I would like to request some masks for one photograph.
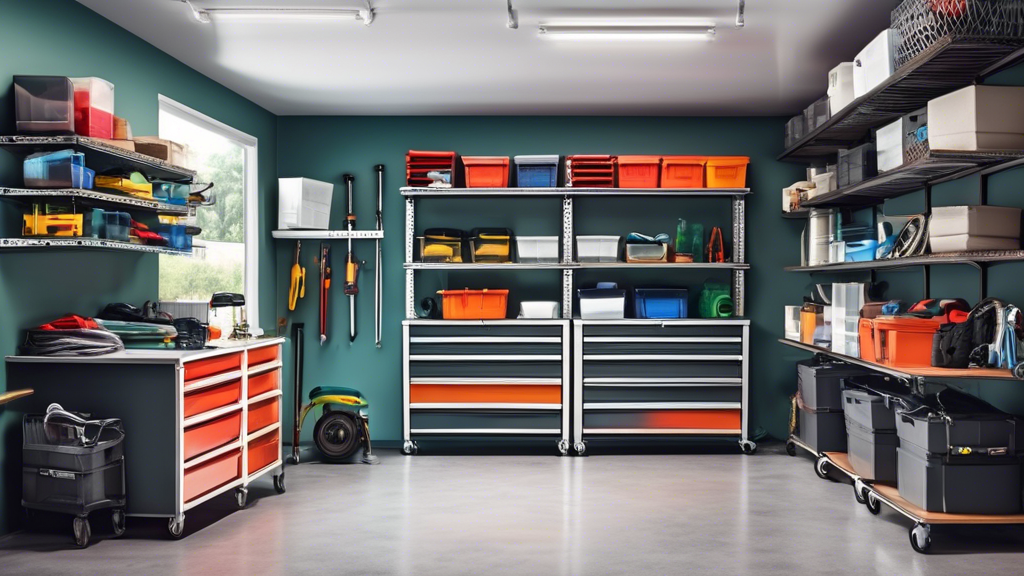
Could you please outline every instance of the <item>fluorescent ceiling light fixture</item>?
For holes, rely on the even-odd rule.
[[[374,19],[374,11],[367,1],[367,8],[285,8],[273,7],[251,8],[197,8],[188,0],[183,0],[192,11],[194,19],[202,23],[209,23],[213,21],[256,22],[276,22],[342,20],[360,21],[368,27]]]
[[[713,39],[716,31],[714,26],[615,26],[549,25],[539,27],[540,34],[549,37],[561,39],[586,40],[658,40],[681,41],[705,41]]]

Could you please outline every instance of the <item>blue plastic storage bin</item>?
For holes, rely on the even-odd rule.
[[[130,241],[131,219],[130,214],[123,212],[104,211],[103,216],[104,224],[103,228],[104,238],[111,240],[127,242]]]
[[[23,174],[26,187],[49,189],[63,188],[92,189],[94,185],[95,171],[85,167],[84,162],[84,154],[70,149],[56,152],[32,154],[26,158],[23,164]]]
[[[862,262],[875,260],[876,252],[879,244],[877,240],[861,240],[863,241],[847,242],[846,245],[845,260],[848,262]]]
[[[166,224],[160,226],[157,232],[162,237],[168,241],[168,247],[179,250],[192,250],[192,237],[186,233],[187,227],[183,225],[170,225]]]
[[[676,319],[688,317],[688,289],[638,289],[634,290],[634,308],[637,318],[644,319]]]
[[[173,205],[187,205],[188,198],[192,188],[187,184],[181,184],[165,182],[153,182],[153,193],[154,199]]]
[[[518,187],[557,187],[558,168],[560,157],[556,155],[522,155],[513,157],[516,165],[517,183]]]

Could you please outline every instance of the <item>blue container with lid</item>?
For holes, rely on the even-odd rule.
[[[55,152],[39,153],[28,156],[23,163],[23,175],[26,188],[55,189],[60,188],[93,189],[94,183],[95,171],[85,167],[84,162],[84,154],[70,149]]]
[[[634,292],[634,307],[636,318],[643,319],[679,319],[688,317],[688,289],[646,289],[636,288]]]
[[[560,155],[521,155],[513,157],[516,165],[517,183],[518,187],[533,187],[548,188],[557,186],[557,178]]]

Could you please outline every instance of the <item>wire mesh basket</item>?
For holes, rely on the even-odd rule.
[[[891,25],[894,32],[894,57],[896,70],[947,36],[957,40],[974,40],[993,43],[1024,45],[1024,0],[905,0],[892,12]]]

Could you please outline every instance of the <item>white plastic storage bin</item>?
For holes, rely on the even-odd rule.
[[[578,262],[617,262],[619,253],[619,243],[622,236],[608,236],[595,235],[591,236],[576,236]]]
[[[859,330],[860,312],[864,305],[865,299],[865,284],[859,283],[832,283],[831,323],[832,327],[832,340],[831,351],[853,357],[860,357]]]
[[[829,73],[827,94],[829,98],[830,115],[835,115],[846,107],[855,100],[854,77],[854,62],[846,62],[840,64]]]
[[[998,86],[970,86],[932,100],[928,104],[928,135],[931,149],[968,151],[989,150],[1024,150],[1024,87]]]
[[[920,109],[876,130],[877,169],[879,173],[895,169],[914,159],[909,156],[910,148],[918,142],[921,135],[927,139],[926,132],[918,130],[927,125],[927,109]]]
[[[1021,209],[1009,207],[987,206],[934,207],[929,222],[929,242],[932,253],[991,250],[1014,250],[1020,248],[1021,219]]]
[[[329,229],[330,214],[334,185],[329,183],[314,180],[306,178],[279,178],[279,229],[302,229],[325,230]]]
[[[557,263],[559,260],[559,237],[555,236],[517,236],[516,240],[518,256],[519,263]]]
[[[614,288],[598,288],[594,289],[579,289],[580,317],[585,320],[612,320],[625,318],[625,312],[626,290]]]
[[[520,303],[520,312],[518,317],[522,319],[556,319],[560,318],[560,306],[559,302],[553,301],[524,301]]]
[[[853,76],[854,97],[859,98],[866,94],[888,79],[895,72],[892,29],[886,29],[868,44],[854,59]]]

